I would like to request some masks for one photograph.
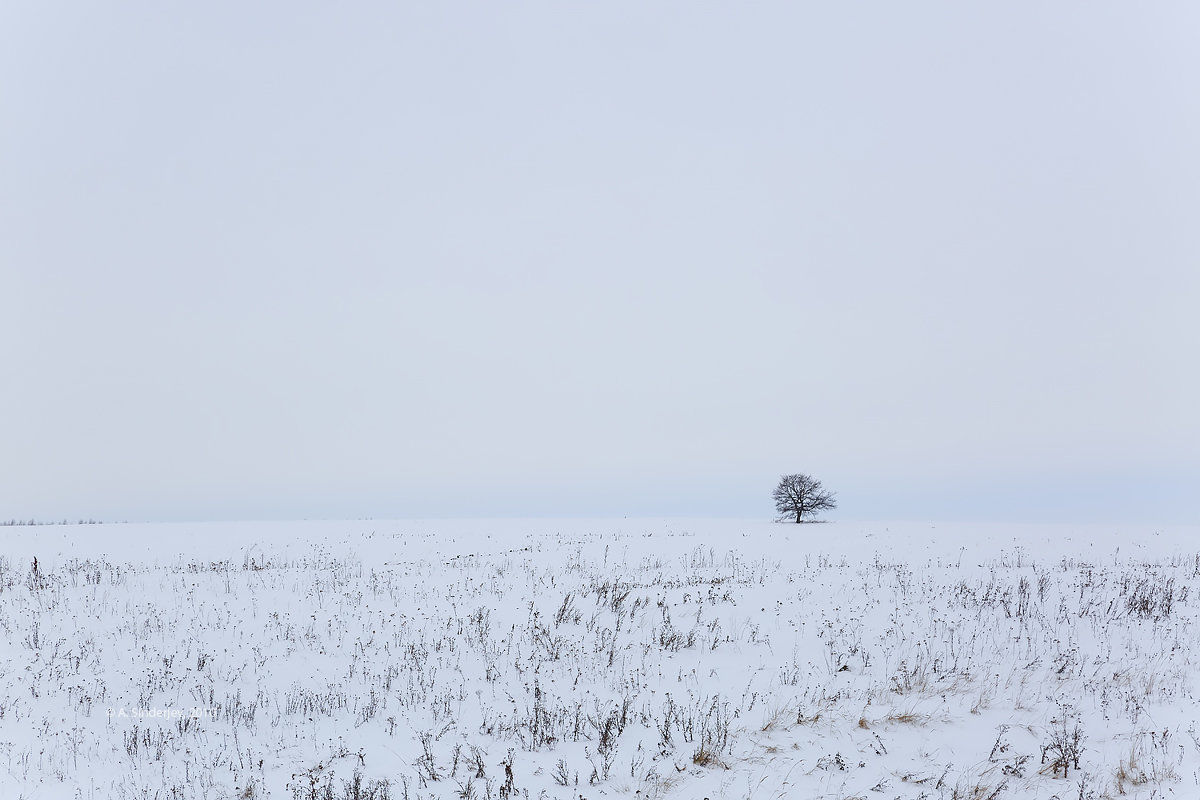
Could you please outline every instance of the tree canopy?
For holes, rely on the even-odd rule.
[[[773,492],[773,496],[780,521],[792,521],[799,523],[814,516],[819,512],[836,508],[835,493],[824,490],[821,482],[805,474],[782,475],[779,483]]]

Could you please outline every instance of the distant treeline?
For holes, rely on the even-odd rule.
[[[0,527],[23,526],[69,525],[75,524],[82,525],[89,525],[104,524],[103,520],[86,519],[88,520],[81,519],[76,522],[72,522],[66,519],[59,521],[41,521],[32,519],[26,520],[11,519],[6,521],[0,521]]]

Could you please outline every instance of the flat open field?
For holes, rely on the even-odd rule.
[[[1200,529],[1123,526],[1009,526],[835,523],[796,525],[724,520],[471,520],[12,527],[0,529],[0,792],[3,798],[304,799],[477,798],[1008,798],[1200,797]]]

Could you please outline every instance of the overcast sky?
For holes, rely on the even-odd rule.
[[[1200,445],[1200,6],[1192,2],[849,3],[553,2],[66,2],[11,0],[0,5],[0,516],[153,520],[514,515],[773,515],[769,493],[782,472],[810,472],[839,494],[839,518],[1197,521]]]

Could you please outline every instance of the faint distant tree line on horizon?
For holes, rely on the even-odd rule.
[[[86,519],[81,519],[76,522],[72,522],[66,519],[59,521],[42,521],[34,519],[25,520],[13,519],[4,521],[0,521],[0,527],[48,526],[67,525],[91,525],[104,524],[104,520]]]

